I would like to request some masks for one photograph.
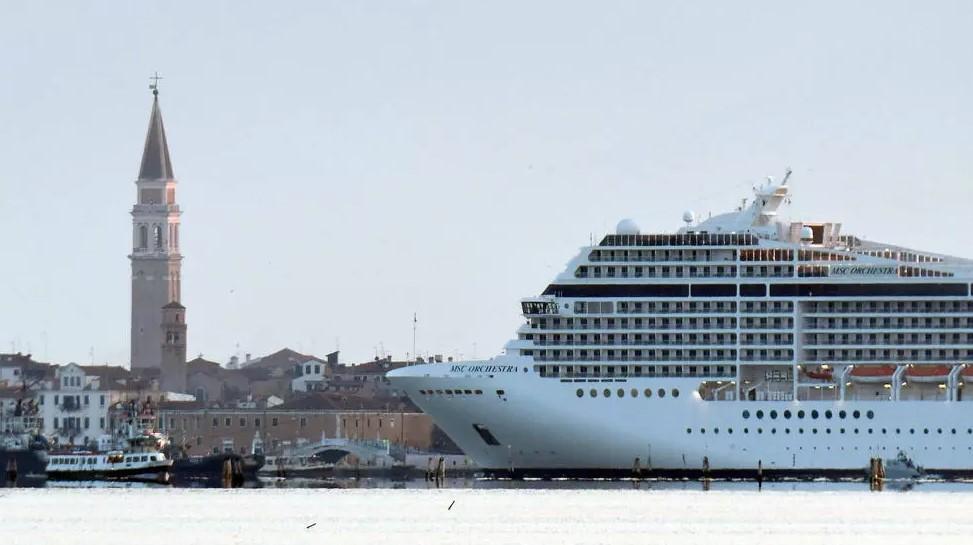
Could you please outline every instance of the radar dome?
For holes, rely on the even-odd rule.
[[[808,226],[804,226],[801,230],[800,237],[802,241],[812,241],[814,237],[812,228]]]
[[[627,218],[622,220],[617,224],[616,229],[616,234],[621,235],[635,235],[639,234],[640,230],[637,224],[631,219]]]
[[[695,215],[693,211],[689,210],[688,210],[683,213],[683,214],[682,218],[685,223],[690,224],[694,223],[695,221]]]

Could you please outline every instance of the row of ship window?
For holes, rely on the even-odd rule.
[[[431,395],[435,394],[440,395],[482,395],[483,391],[479,389],[472,390],[470,389],[446,389],[426,390],[420,389],[419,392],[422,395]],[[498,390],[497,394],[501,396],[503,395],[503,390]]]
[[[720,262],[736,260],[736,251],[732,250],[707,250],[594,250],[589,253],[588,259],[593,262],[598,261],[689,261],[699,262],[720,261]]]
[[[612,390],[609,388],[604,388],[601,393],[602,397],[608,398],[612,398]],[[618,388],[615,392],[615,397],[624,398],[626,394],[625,388]],[[589,398],[597,398],[599,395],[598,389],[593,388],[588,391]],[[654,395],[651,388],[647,388],[642,391],[643,397],[650,398]],[[633,398],[639,397],[639,390],[633,387],[629,392],[629,396]],[[667,391],[663,388],[659,388],[656,393],[659,398],[665,398]],[[678,398],[680,394],[678,389],[674,388],[670,390],[672,398]],[[576,396],[580,398],[586,396],[583,388],[576,389]]]
[[[790,278],[795,276],[795,267],[788,265],[750,265],[738,267],[730,266],[674,266],[670,265],[656,266],[593,266],[581,265],[575,271],[575,278],[730,278],[737,277],[737,272],[741,278]],[[918,267],[898,266],[895,271],[899,277],[911,278],[916,277],[943,278],[953,277],[955,273]],[[826,265],[807,265],[803,264],[796,267],[796,278],[821,278],[830,276],[830,268]]]
[[[770,410],[768,414],[770,419],[778,419],[778,410]],[[818,410],[814,409],[810,411],[810,418],[815,419],[819,418],[820,414]],[[782,417],[789,420],[792,416],[791,410],[787,409],[782,412]],[[831,419],[834,415],[833,411],[829,409],[823,412],[825,419]],[[803,419],[808,414],[803,410],[798,410],[795,415],[799,419]],[[849,414],[844,410],[840,410],[836,413],[840,419],[845,419]],[[764,410],[757,410],[754,416],[758,419],[763,419],[765,415]],[[858,410],[853,410],[851,416],[855,419],[859,419],[863,414]],[[748,419],[752,416],[749,410],[743,410],[741,414],[744,419]],[[874,418],[874,411],[869,410],[864,414],[869,420]]]
[[[731,377],[736,375],[736,365],[716,365],[712,366],[680,365],[647,366],[637,365],[534,365],[534,371],[543,377],[653,377],[657,376],[666,377],[690,376],[688,377],[704,376]]]
[[[889,334],[863,334],[859,333],[840,334],[831,333],[827,334],[804,334],[804,344],[809,345],[821,344],[826,345],[858,345],[867,344],[890,345],[894,344],[913,345],[973,344],[973,333],[917,333],[905,334],[901,333]]]
[[[914,328],[927,329],[952,328],[965,328],[973,326],[973,317],[956,318],[934,317],[919,318],[898,316],[899,317],[843,318],[836,318],[810,317],[805,320],[805,328],[810,329],[910,329]]]
[[[973,301],[965,300],[956,300],[952,301],[876,301],[808,302],[806,312],[811,313],[904,313],[910,312],[915,313],[938,312],[973,312]]]
[[[738,276],[744,278],[789,278],[794,276],[794,267],[789,265],[762,266],[743,266],[738,268],[734,266],[673,266],[669,265],[657,266],[591,266],[581,265],[575,271],[575,278],[734,278]],[[827,268],[820,266],[799,266],[798,271],[800,277],[811,277],[826,276]]]
[[[730,329],[736,328],[737,324],[736,318],[730,317],[724,318],[720,317],[710,318],[668,317],[666,318],[636,318],[632,319],[624,318],[619,319],[609,318],[603,319],[599,318],[559,319],[534,319],[531,323],[532,329],[560,329],[569,330],[608,329]],[[740,318],[740,327],[744,329],[789,329],[793,327],[793,317],[745,317]]]
[[[737,335],[733,333],[653,333],[619,334],[607,333],[579,334],[529,334],[522,334],[522,340],[532,340],[533,344],[542,346],[551,345],[555,346],[568,345],[639,345],[643,346],[662,345],[726,345],[735,346],[737,342]],[[740,345],[792,345],[794,337],[792,333],[747,333],[740,336]],[[973,341],[973,335],[969,335],[970,340]],[[805,340],[810,342],[810,335]]]
[[[674,361],[695,361],[699,362],[724,361],[736,361],[736,350],[695,350],[663,349],[661,350],[581,350],[576,351],[570,350],[523,350],[522,353],[527,356],[532,356],[538,361]],[[739,359],[743,361],[791,361],[793,357],[793,350],[741,350]]]
[[[49,463],[53,465],[93,465],[98,463],[98,456],[90,456],[88,457],[53,457],[49,459]],[[154,457],[147,455],[134,455],[120,456],[112,455],[102,460],[102,463],[137,462],[142,462],[151,461]]]
[[[893,431],[886,428],[882,428],[878,431],[882,434],[887,434]],[[716,427],[711,429],[711,433],[716,434],[720,434],[720,428]],[[699,428],[697,433],[702,434],[708,433],[706,428]],[[948,430],[951,435],[957,435],[957,429],[953,428]],[[797,434],[805,434],[805,428],[797,428]],[[832,434],[832,428],[824,428],[824,434]],[[930,434],[930,428],[923,428],[922,433],[926,435]],[[855,434],[860,434],[862,430],[853,427],[852,432]],[[942,435],[944,432],[944,428],[936,428],[936,433]],[[867,428],[867,434],[873,434],[877,431],[872,428]],[[764,433],[764,428],[756,428],[755,432],[758,434]],[[791,434],[791,428],[783,428],[784,434]],[[818,434],[818,428],[811,428],[809,433]],[[839,428],[837,433],[846,434],[846,428]],[[908,433],[914,435],[916,432],[916,428],[909,428]],[[901,434],[903,429],[897,428],[893,430],[895,434]],[[742,430],[744,434],[750,433],[750,428],[744,427]],[[770,434],[777,434],[777,428],[770,428]],[[694,433],[693,428],[686,428],[686,433],[690,434]],[[733,434],[734,432],[733,428],[726,428],[726,433]],[[968,435],[973,435],[973,427],[966,430]]]
[[[589,261],[724,261],[737,259],[737,250],[608,250],[596,249],[589,253]],[[794,260],[794,251],[789,249],[740,249],[739,254],[739,261],[746,262],[790,262]],[[853,255],[815,250],[799,250],[798,259],[802,261],[851,261],[857,259]]]
[[[822,350],[808,349],[806,359],[810,361],[838,362],[849,361],[905,362],[928,361],[936,361],[951,362],[959,360],[967,360],[973,358],[973,350],[909,350],[905,349],[877,350],[850,349],[842,350]]]
[[[620,313],[724,313],[737,312],[737,303],[733,301],[665,301],[653,302],[631,301],[578,301],[574,303],[574,313],[585,314],[610,314],[616,311]],[[789,301],[748,301],[740,303],[740,310],[744,312],[793,312],[793,303]]]

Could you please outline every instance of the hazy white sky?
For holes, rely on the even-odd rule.
[[[52,361],[128,362],[130,211],[150,105],[147,77],[156,69],[163,74],[161,101],[182,205],[183,301],[188,308],[190,354],[223,361],[235,352],[267,353],[283,346],[324,355],[339,343],[347,361],[370,359],[380,347],[400,358],[412,349],[412,315],[419,313],[418,351],[466,356],[496,354],[520,325],[518,299],[539,293],[579,248],[630,215],[649,231],[673,231],[686,208],[702,214],[733,208],[760,178],[793,167],[794,217],[842,221],[847,232],[970,257],[973,128],[973,2],[927,2],[667,2],[14,2],[0,7],[0,235],[3,241],[0,350],[15,348]]]

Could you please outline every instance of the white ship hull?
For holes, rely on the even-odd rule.
[[[891,401],[710,402],[702,400],[696,392],[698,378],[551,379],[523,370],[532,364],[529,358],[502,358],[474,364],[492,367],[493,373],[473,374],[451,371],[472,364],[423,364],[396,370],[387,376],[402,389],[480,466],[491,473],[521,475],[630,475],[637,461],[644,473],[671,476],[703,474],[705,462],[713,476],[755,476],[759,465],[766,474],[825,475],[864,475],[871,457],[895,458],[900,450],[929,472],[952,475],[973,472],[973,402]],[[435,390],[481,390],[483,394],[439,395]],[[490,446],[473,425],[485,427],[499,444]],[[597,388],[599,396],[592,399],[586,392]],[[606,387],[612,391],[611,398],[600,395]],[[646,388],[653,390],[652,398],[641,394]],[[640,392],[636,398],[629,395],[632,388]],[[626,396],[618,398],[617,389],[623,389]],[[579,387],[585,391],[584,397],[577,397]],[[809,417],[817,409],[818,419]],[[802,409],[805,418],[796,418]]]

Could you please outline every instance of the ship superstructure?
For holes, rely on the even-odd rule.
[[[755,188],[753,199],[734,210],[699,222],[687,211],[682,229],[670,234],[644,234],[629,220],[620,221],[616,232],[580,252],[541,294],[521,301],[525,321],[503,355],[488,361],[411,366],[388,374],[482,467],[519,473],[625,472],[638,465],[661,473],[748,472],[759,466],[769,471],[803,473],[858,472],[874,457],[896,458],[901,453],[943,473],[973,471],[973,393],[964,393],[966,379],[973,377],[973,261],[844,235],[840,223],[782,221],[777,212],[791,199],[787,178]]]

